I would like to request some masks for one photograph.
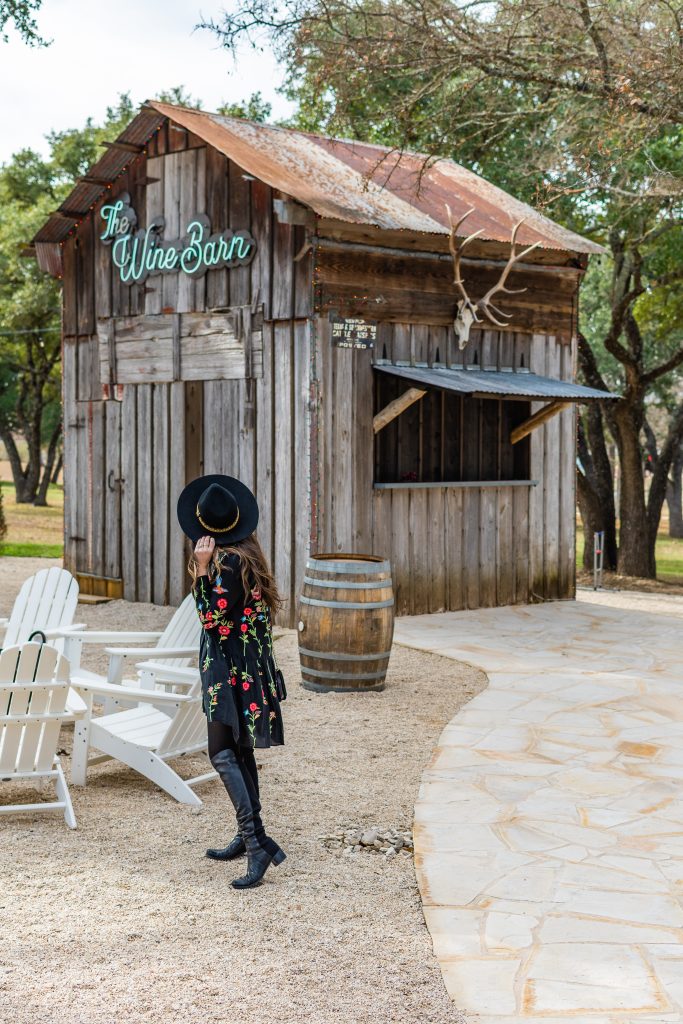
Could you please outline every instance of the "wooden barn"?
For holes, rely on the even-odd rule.
[[[144,106],[37,234],[33,244],[41,268],[63,279],[63,363],[65,474],[65,565],[78,575],[83,589],[143,601],[177,604],[188,590],[187,549],[174,517],[176,498],[185,482],[202,473],[223,472],[238,476],[253,488],[261,506],[260,538],[288,600],[280,621],[293,626],[307,556],[314,551],[372,553],[391,558],[398,615],[573,597],[575,586],[575,403],[611,397],[575,384],[578,287],[595,244],[560,227],[451,160],[431,161],[358,142],[330,139],[151,101]]]

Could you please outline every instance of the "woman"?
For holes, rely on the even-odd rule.
[[[236,811],[238,833],[225,849],[207,849],[207,857],[225,861],[247,853],[247,873],[231,882],[235,888],[244,888],[259,884],[270,864],[280,864],[286,854],[265,831],[260,815],[259,786],[254,749],[285,743],[280,702],[286,698],[286,688],[273,651],[272,614],[282,605],[275,582],[255,533],[259,512],[254,494],[236,478],[213,474],[192,481],[179,496],[177,512],[181,528],[196,545],[188,568],[193,579],[192,589],[202,627],[199,656],[204,711],[207,717],[209,756],[224,785]]]

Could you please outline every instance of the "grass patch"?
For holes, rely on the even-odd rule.
[[[44,544],[18,543],[0,544],[0,556],[27,557],[61,558],[63,555],[63,545],[59,544],[56,545]]]
[[[7,555],[58,558],[63,555],[63,519],[64,497],[63,488],[59,485],[51,485],[48,490],[48,505],[44,507],[16,503],[14,485],[9,481],[1,481],[0,486],[2,490],[3,502],[8,531],[4,542],[0,548],[0,555]]]
[[[669,537],[667,531],[659,531],[655,553],[657,568],[657,578],[665,583],[683,584],[683,539]],[[576,557],[577,569],[581,570],[582,566],[584,538],[582,526],[577,522],[576,539]]]

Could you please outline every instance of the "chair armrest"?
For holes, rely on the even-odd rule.
[[[136,687],[122,687],[118,684],[113,684],[105,682],[93,682],[87,679],[71,678],[71,684],[80,694],[111,697],[117,700],[129,701],[137,699],[143,703],[167,706],[194,701],[199,698],[181,694],[170,694],[162,691],[148,690]]]
[[[191,684],[196,680],[199,675],[199,670],[191,667],[167,666],[162,663],[149,662],[136,665],[136,667],[146,672],[163,677],[164,681]]]
[[[71,685],[67,693],[66,704],[66,709],[74,719],[79,719],[85,716],[88,712],[88,707],[85,702]]]
[[[71,638],[80,640],[86,643],[104,644],[119,643],[140,643],[159,639],[163,632],[97,631],[79,631],[71,627],[60,630],[55,630],[55,635],[67,639]]]
[[[9,618],[8,618],[2,617],[4,618],[0,618],[0,629],[5,629],[8,627],[9,623]]]
[[[64,627],[57,627],[50,629],[43,629],[36,627],[45,635],[46,639],[64,638]],[[80,631],[86,629],[86,623],[81,624],[73,624],[69,627],[69,632],[73,631],[79,636],[81,636]]]
[[[199,645],[190,647],[164,648],[135,648],[113,647],[106,647],[105,652],[110,655],[114,655],[122,657],[135,657],[140,659],[155,658],[161,660],[168,658],[177,658],[198,656],[199,652]]]

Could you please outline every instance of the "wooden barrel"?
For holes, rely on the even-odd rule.
[[[320,692],[336,691],[383,690],[393,636],[394,606],[390,562],[375,556],[354,554],[314,554],[307,561],[300,602],[299,627],[299,649],[303,688]]]

